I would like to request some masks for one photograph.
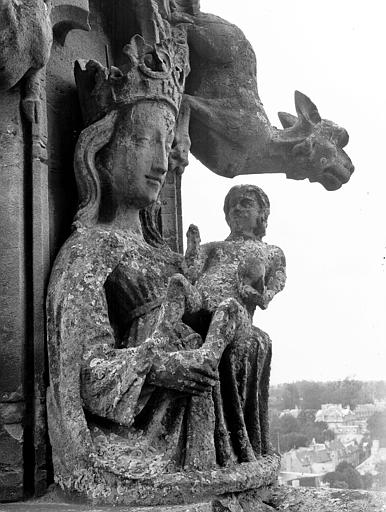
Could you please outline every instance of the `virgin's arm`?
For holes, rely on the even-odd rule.
[[[103,417],[128,425],[132,422],[143,384],[152,362],[146,344],[130,349],[115,349],[116,341],[109,321],[108,310],[104,287],[107,278],[124,254],[125,248],[121,241],[101,236],[89,236],[73,236],[64,247],[55,265],[49,286],[47,311],[48,317],[50,367],[51,381],[58,383],[57,400],[62,402],[72,389],[71,395],[81,397],[84,408],[91,413]]]

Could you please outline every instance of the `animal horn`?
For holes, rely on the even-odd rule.
[[[299,119],[295,116],[291,114],[283,112],[278,112],[278,116],[281,123],[284,129],[289,128],[295,125],[298,120]]]
[[[321,118],[317,108],[315,104],[305,95],[299,91],[295,91],[295,105],[297,113],[299,118],[314,124],[321,122]]]

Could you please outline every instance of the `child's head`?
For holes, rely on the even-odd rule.
[[[270,211],[270,204],[267,196],[262,189],[253,185],[236,185],[230,189],[225,198],[224,205],[224,209],[226,220],[232,231],[237,231],[242,233],[244,231],[252,231],[254,235],[261,239],[266,233],[267,221]]]

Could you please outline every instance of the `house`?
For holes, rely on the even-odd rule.
[[[335,463],[335,467],[341,462],[345,460],[346,452],[344,444],[342,443],[340,439],[337,438],[331,441],[327,442],[326,441],[326,446],[330,454],[331,460]]]
[[[301,410],[296,405],[295,409],[287,409],[283,410],[280,414],[280,418],[286,415],[290,415],[297,419]]]
[[[294,449],[289,452],[282,454],[281,471],[312,474],[323,474],[334,470],[336,465],[325,445],[314,443],[309,447]]]
[[[374,440],[372,446],[371,451],[371,455],[364,461],[356,467],[357,471],[362,475],[367,474],[365,473],[370,473],[374,475],[376,474],[375,468],[376,464],[382,461],[386,461],[386,448],[380,448],[379,440]]]
[[[307,487],[319,487],[323,486],[322,477],[324,476],[321,474],[314,474],[310,473],[308,474],[292,472],[280,472],[278,481],[280,485],[288,485],[294,487],[300,487],[298,486]]]
[[[352,412],[349,407],[345,408],[342,407],[342,404],[323,404],[320,410],[318,410],[315,416],[315,422],[319,422],[322,421],[328,424],[328,428],[334,431],[336,431],[345,424],[347,425],[354,416]]]

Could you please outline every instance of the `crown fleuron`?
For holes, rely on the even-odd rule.
[[[181,29],[177,34],[173,32],[173,37],[152,45],[146,43],[142,36],[137,35],[133,37],[130,43],[122,49],[127,58],[127,63],[119,68],[113,67],[108,69],[95,60],[87,61],[76,60],[74,73],[79,95],[84,120],[86,125],[93,123],[120,105],[128,105],[143,100],[153,100],[164,101],[170,104],[178,113],[180,106],[187,76],[190,70],[189,63],[189,53],[185,34]]]

